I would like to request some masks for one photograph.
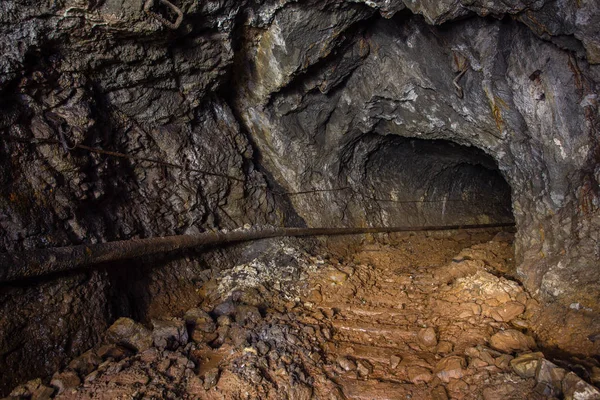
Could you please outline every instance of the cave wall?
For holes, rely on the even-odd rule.
[[[233,58],[230,31],[238,7],[235,1],[221,7],[189,1],[185,8],[186,24],[177,32],[165,29],[161,23],[143,13],[141,1],[58,2],[4,1],[0,4],[0,163],[0,252],[145,237],[181,234],[278,222],[275,200],[266,190],[263,175],[255,167],[253,150],[222,93]],[[31,377],[50,374],[65,362],[93,345],[113,320],[120,315],[157,316],[167,303],[189,304],[197,300],[185,295],[207,265],[197,257],[178,254],[176,259],[158,257],[115,265],[113,270],[133,270],[129,273],[92,272],[0,287],[0,393]],[[84,146],[128,155],[130,159],[75,147]],[[60,142],[30,143],[48,139]]]
[[[494,158],[512,189],[513,212],[518,226],[517,245],[519,272],[527,288],[538,295],[599,313],[600,283],[597,272],[599,256],[599,168],[597,86],[599,69],[597,63],[598,27],[591,24],[598,19],[597,3],[587,1],[576,8],[562,3],[498,5],[485,9],[474,4],[437,2],[438,8],[419,1],[410,10],[425,16],[416,16],[404,11],[386,19],[369,13],[360,4],[320,3],[309,8],[295,3],[280,9],[261,32],[247,28],[243,61],[239,63],[236,107],[267,165],[279,182],[293,192],[317,189],[332,190],[315,196],[292,197],[292,201],[299,214],[312,224],[364,224],[364,215],[345,212],[365,205],[352,206],[353,199],[334,188],[353,185],[349,154],[364,135],[391,135],[427,139],[443,139],[481,149]],[[530,28],[532,21],[543,24],[556,12],[543,34]],[[464,67],[466,72],[459,81],[462,97],[452,81]],[[318,32],[322,36],[316,46],[307,32]],[[324,204],[330,204],[327,216],[316,212]],[[359,18],[368,18],[369,23],[355,22]]]
[[[512,191],[512,213],[518,225],[517,250],[520,276],[531,293],[576,309],[593,322],[600,313],[599,168],[597,84],[600,80],[600,7],[597,1],[504,1],[493,4],[479,1],[258,1],[174,1],[185,17],[175,31],[143,12],[143,0],[57,0],[50,2],[12,0],[0,2],[0,206],[0,252],[182,233],[267,223],[345,226],[415,223],[464,221],[481,222],[511,219],[508,210],[484,207],[492,197],[504,197],[498,175],[484,175],[498,167]],[[198,255],[137,263],[133,275],[114,275],[103,271],[0,288],[0,367],[21,380],[47,372],[95,342],[98,334],[117,314],[131,312],[134,306],[113,302],[126,291],[151,293],[157,300],[201,275],[203,265]],[[409,154],[417,139],[434,139],[472,148],[458,150],[445,169],[461,176],[458,186],[444,186],[447,178],[422,186],[429,178],[416,178],[392,166],[435,168],[441,166]],[[487,196],[468,198],[476,207],[444,202],[445,191],[468,191],[471,183],[488,185]],[[425,207],[384,201],[419,191],[419,198],[436,200]],[[129,158],[92,152],[81,146],[127,154]],[[459,81],[462,98],[452,81],[466,67]],[[153,309],[147,297],[138,301]],[[16,382],[1,379],[5,388]],[[562,338],[560,344],[582,338]]]

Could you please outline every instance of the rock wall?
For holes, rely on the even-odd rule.
[[[264,176],[257,171],[253,150],[223,95],[233,57],[230,31],[236,12],[231,3],[224,8],[189,1],[185,8],[186,20],[178,31],[166,30],[161,23],[145,14],[139,1],[76,2],[72,1],[43,2],[13,1],[0,3],[0,136],[0,252],[133,238],[192,233],[217,228],[230,228],[279,222],[274,199],[266,192]],[[205,265],[198,257],[174,257],[123,263],[132,272],[100,272],[0,287],[0,393],[31,376],[47,374],[97,341],[99,335],[119,315],[157,314],[166,303],[192,301],[185,296]]]
[[[320,2],[309,7],[295,3],[284,6],[270,16],[259,31],[247,27],[242,35],[247,46],[239,57],[236,108],[264,158],[264,163],[282,185],[294,192],[317,188],[333,190],[314,197],[291,198],[296,209],[307,221],[352,224],[364,223],[365,215],[344,213],[349,209],[369,209],[370,203],[351,198],[334,188],[355,185],[364,188],[364,182],[356,180],[352,165],[362,165],[369,153],[360,150],[366,137],[387,138],[391,136],[425,139],[443,139],[482,150],[493,158],[512,189],[513,212],[518,226],[517,249],[520,276],[529,290],[547,300],[587,310],[591,318],[599,312],[600,282],[597,272],[600,257],[599,168],[597,83],[600,71],[598,65],[598,2],[582,2],[575,5],[558,2],[506,3],[490,7],[471,2],[416,2],[408,4],[411,12],[390,6],[390,2],[368,2],[372,9],[353,2]],[[401,191],[403,186],[388,179],[385,191]],[[334,217],[315,212],[327,204]],[[385,18],[374,14],[378,7]]]
[[[129,238],[200,232],[207,229],[271,223],[345,226],[463,221],[478,222],[510,220],[509,201],[518,226],[517,251],[520,275],[527,289],[550,302],[572,307],[590,321],[599,315],[600,279],[597,273],[600,256],[599,164],[597,83],[600,79],[600,7],[597,1],[506,1],[496,4],[476,1],[270,1],[172,1],[184,15],[181,25],[172,30],[155,15],[174,21],[175,15],[141,0],[56,0],[49,2],[11,0],[0,3],[0,66],[0,252]],[[54,367],[97,341],[95,335],[119,314],[135,312],[136,305],[124,305],[124,292],[165,294],[200,275],[204,264],[194,257],[146,261],[130,275],[95,272],[1,288],[0,369],[12,371],[0,377],[0,390]]]

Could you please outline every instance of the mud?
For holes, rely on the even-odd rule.
[[[575,367],[537,347],[534,329],[539,323],[540,306],[515,279],[512,235],[506,232],[463,232],[455,235],[395,234],[326,243],[316,256],[306,253],[288,241],[275,241],[262,255],[249,262],[217,273],[196,288],[203,301],[187,313],[155,320],[147,327],[126,318],[119,319],[107,332],[105,342],[72,361],[65,370],[57,372],[51,382],[32,381],[13,390],[12,398],[106,399],[125,398],[251,399],[556,399],[600,399],[600,392],[592,385],[598,372],[594,359],[587,358]]]

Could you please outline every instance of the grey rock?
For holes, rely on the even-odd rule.
[[[564,398],[566,400],[600,400],[600,390],[589,384],[572,372],[567,373],[562,382],[562,387]]]
[[[173,350],[181,346],[185,346],[188,342],[188,333],[184,320],[152,320],[153,329],[152,334],[153,341],[155,346],[160,349],[169,349]]]

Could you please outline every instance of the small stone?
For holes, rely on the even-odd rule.
[[[169,368],[171,365],[171,360],[169,359],[164,359],[156,364],[156,370],[161,373],[166,373],[166,372]]]
[[[441,355],[447,355],[453,352],[453,343],[446,341],[440,341],[437,347],[436,352]]]
[[[99,357],[105,360],[109,358],[118,361],[122,359],[131,355],[131,351],[123,346],[112,344],[107,344],[99,347],[96,353]]]
[[[55,373],[52,378],[50,384],[56,388],[58,395],[69,389],[78,387],[80,385],[81,381],[79,377],[75,372],[70,371],[66,371],[61,373]]]
[[[489,365],[488,363],[483,360],[479,358],[474,358],[473,360],[472,358],[470,365],[476,369],[483,368]]]
[[[91,349],[78,357],[72,360],[68,365],[69,368],[77,372],[81,375],[87,375],[97,367],[103,360],[95,354]]]
[[[235,317],[235,321],[241,325],[246,325],[250,323],[256,323],[260,321],[262,317],[257,307],[248,305],[240,305],[236,307]]]
[[[143,362],[147,363],[151,363],[157,360],[159,355],[159,353],[157,349],[153,347],[143,351],[140,355],[140,360]]]
[[[357,371],[361,377],[365,377],[369,375],[372,371],[372,367],[368,361],[362,360],[356,362],[357,367]]]
[[[228,300],[216,306],[213,310],[214,314],[218,315],[216,316],[226,315],[230,316],[234,314],[236,310],[235,306],[231,300]]]
[[[153,343],[152,333],[142,325],[128,318],[123,317],[118,319],[106,332],[106,340],[110,343],[114,343],[119,344],[136,351],[141,352],[151,347]]]
[[[539,384],[544,385],[547,390],[540,392],[542,394],[549,396],[559,396],[562,392],[562,382],[566,374],[565,370],[548,361],[549,360],[542,359],[536,372],[536,379]]]
[[[181,346],[185,346],[189,339],[185,323],[183,320],[170,320],[166,321],[152,320],[153,328],[154,328],[152,334],[154,345],[161,350],[168,349],[173,350]]]
[[[572,372],[568,372],[565,376],[562,382],[562,389],[565,400],[600,400],[600,392],[598,389],[584,381]]]
[[[51,399],[52,396],[55,390],[52,388],[44,385],[40,385],[38,388],[33,391],[31,396],[31,400],[46,400]]]
[[[526,351],[535,348],[535,342],[533,338],[513,329],[510,329],[505,331],[501,331],[497,333],[490,338],[490,346],[495,349],[503,352],[510,353],[517,351]]]
[[[503,370],[507,370],[510,366],[510,363],[513,359],[513,357],[509,355],[505,354],[502,355],[496,358],[494,364],[499,368]]]
[[[248,337],[248,333],[245,328],[233,325],[228,330],[228,336],[231,340],[234,347],[246,347],[245,345],[247,341]]]
[[[407,369],[408,380],[414,384],[421,383],[427,383],[431,381],[433,377],[429,369],[423,367],[417,366],[408,366]]]
[[[232,318],[226,315],[222,315],[217,318],[217,322],[218,326],[230,326],[232,323]]]
[[[351,371],[356,369],[357,367],[356,363],[355,363],[351,360],[345,357],[338,357],[337,361],[341,368],[346,371]]]
[[[448,396],[446,390],[443,386],[438,386],[431,390],[431,399],[434,400],[448,400]]]
[[[37,378],[29,381],[26,383],[15,388],[10,394],[10,398],[32,398],[37,393],[40,388],[42,388],[38,395],[41,396],[48,392],[43,388],[47,388],[42,384],[41,378]],[[52,391],[46,398],[48,398],[52,395],[53,389],[51,389]]]
[[[185,323],[193,330],[199,330],[203,332],[211,333],[216,330],[216,325],[210,315],[201,309],[195,308],[187,311],[184,316]],[[223,315],[218,318],[223,318],[223,322],[226,318],[230,323],[231,321],[230,316]]]
[[[595,386],[600,386],[600,368],[596,367],[592,367],[590,378],[593,384],[597,385]]]
[[[402,358],[396,355],[392,355],[390,358],[390,366],[392,369],[396,369],[400,363],[402,359]]]
[[[335,268],[331,268],[327,275],[328,279],[333,282],[339,284],[345,282],[348,278],[348,274],[339,270]]]
[[[208,390],[217,385],[219,378],[219,376],[220,372],[218,368],[213,368],[209,370],[205,373],[204,380],[204,389]]]
[[[437,339],[437,335],[435,331],[432,327],[421,329],[418,334],[418,339],[420,343],[426,347],[433,347],[437,345],[438,344]]]
[[[463,358],[458,356],[451,356],[445,358],[438,362],[435,368],[435,372],[437,377],[443,382],[448,383],[452,379],[459,379],[464,376],[464,372],[465,362]]]
[[[124,370],[119,373],[111,378],[111,382],[122,385],[145,385],[149,382],[150,378],[144,373],[140,371],[136,370]]]
[[[264,355],[268,353],[270,349],[269,345],[262,341],[259,341],[256,345],[259,355]]]
[[[543,353],[538,352],[536,353],[531,353],[520,356],[510,361],[510,365],[515,373],[520,376],[524,378],[531,378],[535,376],[537,369],[540,364],[540,360],[544,359],[543,358]]]
[[[499,306],[494,309],[491,314],[492,318],[499,322],[509,322],[520,315],[525,311],[525,306],[519,302],[510,301]]]

